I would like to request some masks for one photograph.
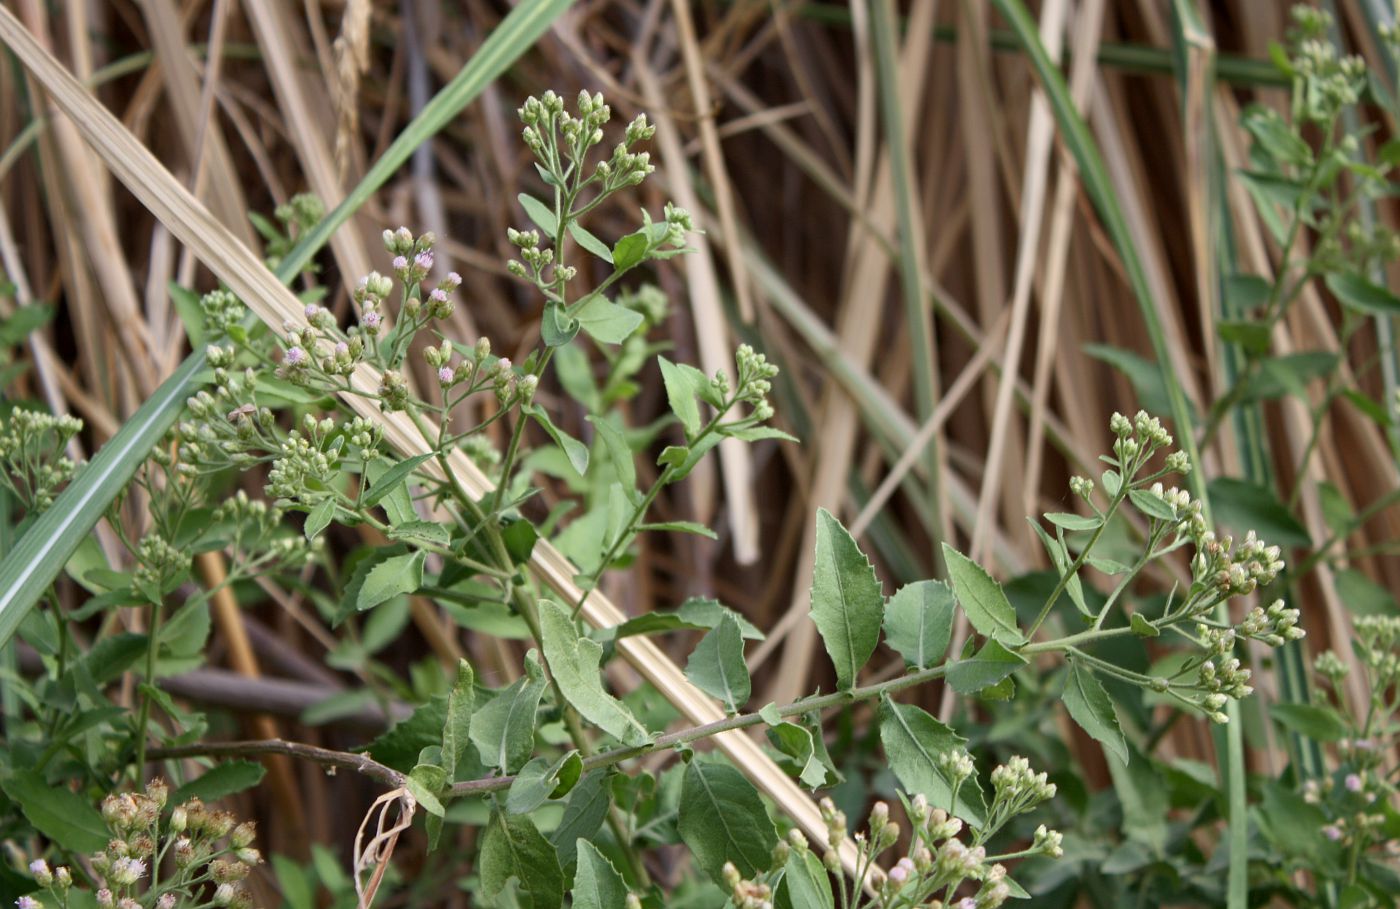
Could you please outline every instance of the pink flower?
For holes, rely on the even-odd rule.
[[[371,311],[364,313],[361,322],[367,328],[373,329],[378,328],[381,322],[381,315],[376,311]]]
[[[443,366],[438,371],[438,376],[440,383],[444,386],[448,386],[452,384],[455,376],[455,372],[451,367]]]
[[[1331,841],[1336,842],[1342,838],[1342,832],[1337,826],[1329,824],[1322,828],[1322,832],[1325,837]]]
[[[430,294],[430,298],[434,303],[444,304],[448,302],[448,293],[440,287],[433,290]]]
[[[395,270],[402,271],[408,267],[408,261],[405,256],[400,255],[393,258],[392,265]]]
[[[18,898],[15,903],[16,909],[41,909],[39,902],[32,897],[26,895]]]
[[[316,303],[308,303],[304,309],[304,314],[308,321],[312,320],[319,313],[321,308]]]
[[[1347,790],[1354,793],[1362,790],[1363,786],[1363,782],[1360,776],[1356,773],[1352,773],[1347,775],[1344,782]]]
[[[433,254],[431,250],[426,250],[415,255],[414,263],[416,267],[426,272],[431,270],[434,260]]]
[[[294,346],[287,349],[283,358],[283,362],[290,366],[297,366],[306,362],[307,356],[305,351],[300,346]]]

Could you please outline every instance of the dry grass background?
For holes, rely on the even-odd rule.
[[[1083,352],[1085,344],[1109,344],[1151,357],[1151,344],[1117,254],[1081,188],[1025,59],[990,6],[974,0],[912,0],[892,30],[865,3],[577,2],[519,64],[432,141],[341,230],[319,261],[335,307],[346,307],[345,283],[388,262],[377,234],[400,223],[440,235],[437,267],[465,276],[456,329],[516,358],[538,341],[537,302],[504,272],[506,227],[524,223],[515,195],[539,182],[518,139],[513,109],[531,92],[604,90],[619,120],[646,110],[657,124],[657,175],[639,201],[655,212],[669,198],[699,213],[707,232],[698,254],[655,275],[676,305],[668,329],[680,359],[720,369],[736,341],[756,337],[785,368],[778,416],[805,444],[729,449],[658,506],[664,517],[713,522],[722,540],[647,539],[634,568],[603,588],[628,613],[675,604],[689,594],[715,594],[773,634],[750,654],[758,702],[783,701],[832,682],[805,614],[814,509],[825,505],[857,528],[890,586],[936,573],[937,541],[949,540],[1006,576],[1047,566],[1023,516],[1066,507],[1068,475],[1092,470],[1111,412],[1140,406],[1124,376]],[[5,5],[241,240],[256,245],[246,212],[266,213],[298,191],[337,202],[437,88],[457,72],[505,12],[500,3],[348,0],[10,0]],[[1200,412],[1223,391],[1224,366],[1212,337],[1217,249],[1206,222],[1223,211],[1241,270],[1269,274],[1276,250],[1229,171],[1243,162],[1248,144],[1234,122],[1243,103],[1287,100],[1262,61],[1285,29],[1288,3],[1233,0],[1201,5],[1209,27],[1172,72],[1173,21],[1167,3],[1045,0],[1039,14],[1046,46],[1063,45],[1073,94],[1098,140],[1154,292],[1178,377]],[[213,286],[211,273],[109,174],[70,121],[53,116],[35,85],[14,65],[0,69],[0,264],[16,291],[0,310],[35,300],[55,303],[59,318],[28,343],[34,368],[16,391],[87,420],[86,449],[97,448],[184,357],[183,333],[166,285]],[[359,681],[321,664],[331,636],[293,596],[269,589],[266,604],[248,611],[220,605],[209,668],[174,683],[191,701],[234,707],[244,735],[349,744],[383,717],[360,716],[354,729],[300,725],[300,710]],[[309,840],[342,845],[364,806],[314,769],[279,763],[257,807],[271,848],[301,853]],[[1345,403],[1329,412],[1311,470],[1360,508],[1400,486],[1390,439]],[[396,657],[470,655],[487,681],[507,680],[520,664],[512,646],[459,632],[422,601]],[[1274,336],[1275,352],[1337,348],[1335,303],[1309,292]],[[1263,408],[1271,466],[1289,484],[1309,439],[1307,407],[1291,400]],[[1310,648],[1349,640],[1349,614],[1321,564],[1303,585]],[[1400,562],[1384,550],[1400,529],[1394,508],[1380,513],[1349,545],[1378,550],[1354,563],[1386,588],[1397,589]],[[1345,43],[1380,67],[1362,0],[1335,4]],[[1166,753],[1214,760],[1208,732],[1183,722],[1162,743]],[[1240,475],[1244,454],[1228,432],[1206,452],[1210,475]],[[659,380],[643,388],[628,419],[637,425],[666,410]],[[1297,512],[1317,540],[1327,537],[1318,496],[1305,491]],[[1362,365],[1386,339],[1380,327],[1360,333],[1346,359]],[[628,229],[636,211],[618,206],[591,228],[605,238]],[[1095,783],[1105,781],[1096,745],[1072,737]],[[1251,748],[1251,767],[1279,771],[1280,748]],[[586,436],[582,415],[556,397],[566,427]],[[1388,391],[1375,368],[1360,383],[1377,400]],[[1214,63],[1225,80],[1208,84],[1201,63]],[[1225,169],[1204,153],[1213,132]],[[221,571],[217,558],[200,565],[207,583]]]

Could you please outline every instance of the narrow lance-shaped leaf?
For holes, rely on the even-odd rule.
[[[950,638],[955,608],[952,593],[947,584],[939,581],[927,580],[905,585],[886,603],[884,613],[884,627],[886,643],[903,657],[908,666],[919,669],[935,666],[943,662]]]
[[[726,615],[716,628],[707,633],[697,645],[686,666],[686,676],[700,689],[721,701],[728,713],[735,714],[751,697],[751,682],[743,654],[744,642],[740,628],[732,616]]]
[[[883,609],[883,595],[872,565],[848,532],[830,512],[820,508],[817,519],[816,552],[811,599],[811,614],[836,669],[838,688],[849,689],[854,685],[858,672],[870,657],[878,643]]]
[[[1070,663],[1070,670],[1063,698],[1067,710],[1076,723],[1118,760],[1126,764],[1129,756],[1127,746],[1113,704],[1104,688],[1095,676],[1077,660]]]
[[[471,665],[464,659],[459,659],[456,679],[447,701],[447,718],[443,729],[442,746],[443,765],[449,783],[456,780],[455,774],[470,742],[470,725],[475,706],[475,678]]]
[[[546,660],[562,694],[583,717],[627,745],[641,745],[648,741],[650,735],[628,708],[603,689],[601,670],[602,646],[589,638],[580,636],[568,612],[560,605],[548,600],[540,600],[539,618],[543,648]]]
[[[722,883],[724,865],[731,861],[746,879],[768,866],[778,836],[755,787],[737,770],[727,765],[706,763],[694,759],[685,769],[680,798],[678,828],[682,839],[690,849],[700,867],[717,883]]]
[[[980,633],[1009,646],[1017,646],[1026,640],[1017,626],[1016,613],[1000,585],[979,565],[945,543],[943,552],[954,594],[974,628]]]

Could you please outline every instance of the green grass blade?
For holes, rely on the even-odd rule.
[[[183,412],[185,400],[197,389],[197,377],[206,365],[204,350],[194,351],[109,441],[0,562],[0,647],[7,643],[22,620],[61,571],[75,549],[89,533],[150,452]],[[545,0],[522,4],[508,15],[457,75],[431,100],[345,199],[282,260],[276,274],[285,283],[291,280],[332,235],[411,155],[420,144],[444,126],[532,45],[574,0]]]

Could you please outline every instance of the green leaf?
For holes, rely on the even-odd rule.
[[[691,439],[700,431],[701,417],[696,399],[700,394],[702,387],[709,384],[708,378],[699,370],[686,364],[673,364],[663,356],[658,356],[657,360],[661,370],[669,406],[685,428],[687,440]]]
[[[1221,339],[1229,343],[1237,344],[1247,352],[1255,356],[1265,356],[1271,348],[1270,327],[1266,322],[1249,320],[1235,320],[1217,322],[1216,329]]]
[[[1333,708],[1302,703],[1276,703],[1270,709],[1270,716],[1281,725],[1293,732],[1319,742],[1328,742],[1337,741],[1348,736],[1350,732],[1348,724]]]
[[[570,315],[597,341],[612,344],[620,344],[640,327],[644,320],[641,313],[612,302],[598,294],[571,311]]]
[[[1001,586],[980,566],[944,542],[943,551],[953,592],[973,627],[981,634],[1012,646],[1024,643],[1025,639],[1018,627],[1016,614]]]
[[[420,550],[389,558],[374,566],[367,575],[356,599],[356,608],[361,611],[368,610],[397,596],[414,592],[422,586],[425,553]]]
[[[571,465],[580,476],[586,475],[589,459],[589,450],[587,446],[556,426],[542,407],[534,403],[526,405],[522,405],[521,409],[536,421],[565,453]]]
[[[817,516],[816,551],[811,592],[811,614],[836,669],[838,687],[844,690],[854,686],[859,670],[868,660],[878,643],[883,611],[883,595],[873,567],[850,534],[830,512],[820,508]]]
[[[622,430],[607,417],[590,415],[586,418],[595,428],[607,450],[609,458],[619,482],[625,491],[629,493],[629,500],[634,499],[636,495],[636,471],[633,451],[627,442]]]
[[[436,795],[443,777],[442,768],[435,765],[418,764],[411,772],[403,778],[403,785],[413,797],[432,817],[440,819],[445,816],[445,808]]]
[[[551,798],[563,798],[578,780],[581,773],[581,758],[577,750],[571,750],[553,761],[543,757],[533,758],[522,767],[509,789],[505,803],[505,810],[511,814],[530,814]]]
[[[1400,616],[1400,608],[1393,594],[1385,587],[1375,582],[1358,569],[1346,568],[1336,572],[1334,583],[1338,597],[1355,616]]]
[[[685,674],[696,687],[722,702],[728,714],[735,714],[751,697],[751,684],[748,669],[744,659],[744,643],[738,623],[730,616],[725,616],[718,625],[701,639],[686,664]]]
[[[520,193],[517,198],[527,215],[551,241],[556,237],[558,230],[558,220],[554,211],[543,202],[526,193]]]
[[[455,683],[447,696],[446,721],[443,727],[441,748],[443,765],[449,783],[456,781],[456,770],[463,762],[470,739],[471,720],[475,709],[475,676],[471,665],[464,659],[459,659]]]
[[[796,850],[791,851],[784,866],[783,876],[778,886],[775,905],[779,909],[834,909],[834,899],[828,874],[814,850],[808,849],[800,852]]]
[[[104,849],[111,836],[100,814],[87,800],[62,785],[51,785],[41,775],[25,769],[0,782],[0,786],[8,797],[15,802],[33,827],[62,848],[74,853],[94,853]]]
[[[212,802],[258,785],[265,774],[265,768],[262,764],[249,761],[236,760],[224,762],[207,770],[198,777],[184,784],[172,794],[170,803],[178,805],[193,798],[198,798],[206,802]]]
[[[1128,495],[1129,499],[1138,510],[1148,517],[1170,522],[1175,519],[1172,509],[1163,499],[1147,490],[1139,489],[1130,489]]]
[[[546,661],[561,693],[584,718],[627,745],[638,746],[646,743],[651,736],[623,703],[604,690],[600,667],[602,646],[590,638],[580,636],[566,608],[549,600],[540,600],[539,605],[539,618],[541,641]]]
[[[596,836],[606,817],[612,800],[607,770],[599,769],[584,775],[569,794],[562,818],[550,837],[558,853],[561,865],[566,868],[574,863],[576,856],[576,845],[580,838],[591,840]]]
[[[723,866],[731,861],[745,879],[768,867],[778,836],[755,787],[737,770],[727,765],[692,760],[685,770],[680,796],[678,826],[680,836],[694,856],[698,865],[717,883],[723,884]]]
[[[1272,284],[1260,275],[1248,274],[1232,274],[1225,279],[1223,291],[1224,308],[1227,312],[1243,315],[1248,314],[1267,303],[1272,292]]]
[[[1358,274],[1349,272],[1334,272],[1326,275],[1325,282],[1327,286],[1342,304],[1360,312],[1372,315],[1387,316],[1400,315],[1400,298],[1388,289],[1375,284]]]
[[[1133,613],[1130,617],[1130,627],[1134,634],[1140,637],[1156,637],[1160,635],[1160,630],[1156,627],[1140,613]]]
[[[578,867],[574,877],[572,893],[572,909],[625,909],[628,888],[622,876],[605,856],[588,840],[580,838],[576,842]]]
[[[508,774],[516,772],[529,758],[533,750],[538,706],[547,684],[535,652],[531,651],[525,662],[526,674],[475,711],[469,731],[470,740],[476,746],[484,764]]]
[[[1171,413],[1170,394],[1161,369],[1158,364],[1130,351],[1104,344],[1085,344],[1082,348],[1086,354],[1108,364],[1118,370],[1127,378],[1143,407],[1151,413]]]
[[[1084,516],[1072,513],[1055,512],[1045,514],[1045,518],[1052,524],[1070,531],[1089,531],[1097,529],[1102,523],[1102,518],[1095,516]]]
[[[719,536],[712,530],[703,524],[690,521],[679,520],[666,522],[641,524],[635,529],[642,532],[677,532],[688,533],[704,537],[713,540],[717,540]]]
[[[1271,488],[1241,479],[1223,477],[1212,480],[1208,487],[1216,521],[1241,533],[1253,529],[1265,542],[1286,547],[1309,547],[1313,543],[1306,529],[1279,500]]]
[[[539,538],[538,531],[530,521],[523,519],[505,521],[500,537],[514,565],[523,565],[530,560],[533,549]]]
[[[570,221],[567,228],[569,233],[578,244],[582,248],[609,264],[613,264],[613,257],[611,251],[606,244],[590,232],[582,227],[575,221]]]
[[[903,657],[907,666],[922,669],[937,665],[943,662],[950,639],[955,607],[953,595],[947,584],[939,581],[925,580],[904,586],[891,597],[884,607],[884,628],[886,643]]]
[[[1073,562],[1063,541],[1063,528],[1057,526],[1056,535],[1052,537],[1048,531],[1037,521],[1028,516],[1028,522],[1049,556],[1058,575],[1063,576],[1070,568]],[[1064,589],[1081,614],[1088,616],[1094,615],[1085,601],[1082,582],[1077,571],[1069,577]]]
[[[981,650],[971,657],[952,663],[948,669],[946,677],[949,684],[960,694],[973,694],[1000,682],[1017,669],[1027,664],[1026,660],[1018,654],[1008,650],[994,638],[987,640]]]
[[[327,497],[310,510],[304,524],[303,531],[307,540],[313,540],[323,532],[330,523],[336,513],[336,503],[333,497]]]
[[[567,315],[564,306],[554,300],[548,300],[545,304],[541,320],[541,338],[547,347],[558,348],[565,346],[576,336],[581,328],[581,323]]]
[[[908,793],[925,795],[931,806],[943,808],[977,827],[982,825],[985,811],[981,789],[974,774],[959,787],[957,806],[952,805],[952,786],[939,767],[939,757],[944,753],[962,748],[967,740],[917,706],[898,704],[882,693],[878,714],[880,736],[890,768]]]
[[[616,639],[638,634],[647,635],[680,630],[706,630],[716,628],[726,616],[732,617],[738,623],[744,640],[763,640],[765,636],[760,630],[738,613],[715,600],[707,598],[693,597],[686,600],[677,611],[670,612],[657,610],[630,619],[612,629],[605,629],[602,636],[607,637],[609,632]]]
[[[765,721],[771,725],[766,734],[770,742],[787,760],[778,762],[789,772],[797,777],[807,788],[815,790],[828,784],[830,775],[827,767],[818,751],[813,732],[797,723],[782,721],[773,704],[765,708]]]
[[[1067,710],[1076,723],[1118,760],[1126,764],[1128,760],[1128,751],[1113,704],[1098,679],[1077,660],[1070,663],[1070,670],[1063,698]]]
[[[403,542],[416,546],[445,548],[451,544],[450,532],[444,525],[431,521],[415,520],[390,526],[384,534],[390,539]]]
[[[419,757],[425,748],[440,748],[446,719],[447,697],[439,695],[416,708],[412,714],[364,746],[354,750],[369,754],[380,763],[405,773],[409,772],[418,762]]]
[[[404,483],[419,466],[434,456],[430,453],[413,456],[397,462],[375,480],[372,488],[360,498],[360,504],[367,508],[375,506],[400,485]]]
[[[523,909],[557,909],[563,904],[564,880],[555,849],[539,832],[530,818],[523,815],[509,815],[498,812],[493,815],[483,836],[478,857],[478,868],[485,897],[492,900],[498,897],[512,878],[517,881],[516,904]]]
[[[616,272],[623,272],[641,263],[645,257],[649,244],[648,236],[642,231],[638,231],[620,238],[612,249],[612,261]]]

